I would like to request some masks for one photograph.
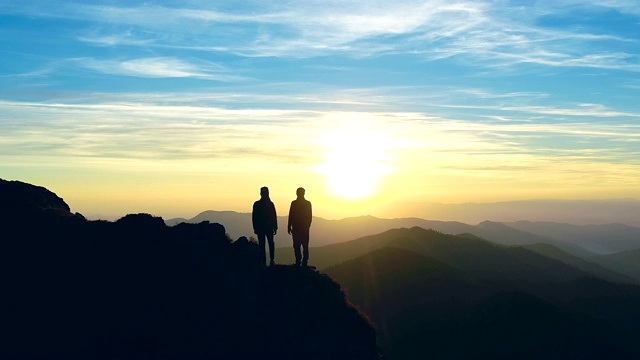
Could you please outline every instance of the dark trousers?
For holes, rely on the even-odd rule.
[[[294,252],[296,260],[296,264],[300,265],[302,257],[302,264],[306,265],[308,261],[309,257],[309,228],[304,229],[293,229],[292,232],[293,244]],[[301,255],[301,246],[303,252]]]
[[[269,249],[270,260],[274,260],[275,254],[274,235],[272,231],[268,233],[260,233],[256,234],[258,238],[259,247],[260,253],[260,260],[262,265],[266,266],[266,258],[265,237],[268,243]]]

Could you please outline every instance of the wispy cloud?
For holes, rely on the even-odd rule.
[[[568,189],[577,192],[591,190],[596,186],[606,189],[637,189],[640,177],[640,126],[634,123],[592,122],[589,115],[580,115],[569,121],[551,123],[506,121],[485,122],[462,119],[440,113],[397,111],[341,111],[331,107],[312,110],[302,106],[298,109],[253,107],[227,108],[215,105],[217,99],[238,96],[232,93],[218,93],[212,99],[201,93],[199,98],[178,93],[171,94],[111,94],[111,101],[97,94],[89,103],[0,101],[0,158],[1,168],[24,173],[24,169],[79,169],[91,173],[125,174],[132,179],[146,174],[146,181],[156,181],[154,175],[160,172],[164,180],[179,173],[180,185],[206,178],[203,190],[210,189],[211,179],[236,179],[224,189],[230,193],[237,192],[241,182],[254,178],[256,172],[278,176],[303,173],[322,161],[327,150],[320,140],[330,138],[346,123],[358,125],[355,129],[366,127],[384,140],[385,158],[398,175],[389,175],[399,195],[410,185],[413,197],[427,196],[431,199],[444,195],[428,194],[433,189],[447,189],[466,199],[493,200],[496,192],[516,198],[548,196],[549,192],[532,193],[532,189],[555,189],[561,195]],[[502,113],[495,109],[487,114]],[[166,96],[174,98],[167,103]]]
[[[273,158],[287,154],[303,154],[308,152],[309,144],[322,133],[347,121],[356,121],[380,128],[391,138],[399,139],[413,151],[446,152],[453,154],[522,154],[556,156],[567,151],[591,151],[596,146],[613,161],[622,153],[640,155],[640,125],[590,123],[586,114],[572,122],[550,123],[529,123],[507,122],[486,123],[458,120],[416,112],[394,112],[270,109],[227,109],[209,106],[165,105],[150,103],[108,103],[86,104],[1,102],[0,107],[4,114],[1,147],[11,153],[32,151],[29,143],[58,147],[67,155],[105,157],[119,155],[129,157],[190,158],[206,156],[234,158],[247,155],[246,149],[258,149],[254,153],[273,151]],[[33,152],[39,156],[52,155],[52,152],[43,153]],[[24,119],[21,122],[8,119]]]
[[[623,112],[609,109],[599,104],[580,104],[573,108],[560,108],[540,106],[526,106],[514,107],[506,106],[502,108],[502,110],[509,111],[516,111],[555,115],[577,116],[582,117],[633,117],[635,118],[640,117],[639,113]]]
[[[553,15],[564,15],[578,9],[588,9],[595,12],[613,10],[634,16],[640,15],[639,6],[621,1],[531,3],[524,6],[511,6],[503,1],[462,1],[453,3],[439,0],[426,1],[407,0],[393,3],[382,1],[358,1],[342,2],[328,1],[256,3],[248,10],[237,5],[232,12],[209,2],[190,2],[191,8],[177,8],[145,4],[136,6],[108,6],[65,3],[57,7],[25,6],[19,9],[15,6],[5,6],[38,16],[64,17],[95,22],[96,26],[89,33],[78,35],[79,39],[90,43],[113,46],[120,45],[152,47],[169,47],[231,53],[243,56],[309,57],[331,54],[359,57],[392,54],[411,54],[433,60],[448,58],[490,66],[511,66],[519,64],[536,64],[544,66],[602,68],[639,72],[640,55],[637,38],[580,27],[551,27],[540,25],[539,19]],[[607,42],[618,44],[616,52],[602,45]],[[197,35],[190,31],[197,24]]]
[[[80,66],[107,74],[139,77],[156,78],[193,78],[229,82],[247,80],[247,78],[231,74],[222,66],[216,64],[199,62],[200,64],[189,63],[180,59],[167,57],[154,57],[152,58],[143,58],[128,60],[105,60],[90,58],[78,58],[69,60]]]
[[[151,39],[145,39],[143,34],[136,34],[131,30],[127,30],[125,32],[104,34],[94,31],[78,36],[78,40],[96,45],[109,46],[142,46],[151,45],[155,42]]]
[[[1,102],[0,107],[5,115],[0,120],[3,124],[3,134],[0,138],[0,146],[5,157],[12,156],[64,159],[81,158],[100,162],[104,159],[135,159],[178,160],[214,159],[225,162],[240,158],[244,161],[268,157],[271,161],[280,162],[306,154],[300,132],[313,131],[312,113],[286,110],[229,110],[212,107],[178,106],[162,106],[150,104],[100,104],[30,103]],[[289,125],[293,123],[306,124],[303,130]],[[293,144],[299,148],[295,152],[290,148]]]
[[[536,114],[555,115],[596,118],[615,118],[619,117],[634,118],[640,117],[640,113],[624,112],[609,109],[602,105],[598,104],[579,104],[573,107],[537,106],[501,106],[479,105],[468,105],[444,104],[442,105],[434,105],[434,107],[469,109],[488,110],[510,112],[523,112]]]

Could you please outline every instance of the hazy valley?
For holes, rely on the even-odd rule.
[[[574,266],[585,266],[604,273],[612,272],[617,273],[614,277],[620,275],[640,281],[640,270],[637,265],[640,259],[640,233],[640,228],[621,224],[577,225],[562,223],[521,221],[509,223],[486,221],[473,225],[452,221],[436,221],[414,218],[382,219],[370,216],[364,216],[337,220],[330,220],[314,217],[311,230],[311,244],[315,254],[323,254],[327,245],[342,243],[393,229],[418,227],[437,231],[446,234],[471,234],[493,243],[508,246],[523,246],[535,252],[570,263]],[[206,211],[189,220],[183,219],[170,219],[165,222],[170,226],[183,222],[198,223],[202,221],[218,222],[225,225],[226,232],[233,238],[252,235],[251,215],[247,213]],[[291,247],[291,237],[286,232],[287,216],[279,216],[280,229],[275,238],[276,247],[287,248]],[[294,262],[292,252],[284,250],[277,253],[281,262]],[[322,267],[327,266],[324,261],[325,257],[316,255],[315,263]],[[329,258],[346,260],[350,255],[329,256]],[[364,252],[367,247],[354,246]]]

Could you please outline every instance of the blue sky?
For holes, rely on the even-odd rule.
[[[138,210],[166,215],[190,215],[209,208],[242,211],[264,183],[284,192],[305,183],[323,204],[327,218],[373,212],[392,201],[481,202],[538,198],[640,198],[640,3],[633,1],[272,1],[193,1],[0,1],[0,177],[31,182],[52,188],[82,212],[113,215]],[[336,182],[343,182],[343,191],[355,191],[344,178],[360,179],[371,179],[369,195],[346,204]],[[368,138],[347,148],[333,140],[346,138]],[[352,163],[326,165],[338,151]],[[157,201],[166,192],[198,194]],[[292,195],[288,193],[281,195],[283,205]]]

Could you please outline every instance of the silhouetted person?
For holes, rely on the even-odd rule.
[[[262,266],[266,266],[265,237],[269,245],[270,265],[274,265],[275,248],[274,241],[274,236],[277,232],[278,228],[276,210],[274,204],[269,197],[269,189],[265,186],[260,189],[261,199],[253,203],[252,220],[254,232],[258,238]]]
[[[310,202],[304,198],[305,193],[305,189],[301,187],[296,190],[297,199],[292,201],[289,213],[288,222],[288,233],[292,235],[293,241],[293,245],[296,261],[296,266],[307,266],[309,255],[309,232],[312,220],[312,207]],[[301,246],[303,250],[303,254],[301,254]]]

